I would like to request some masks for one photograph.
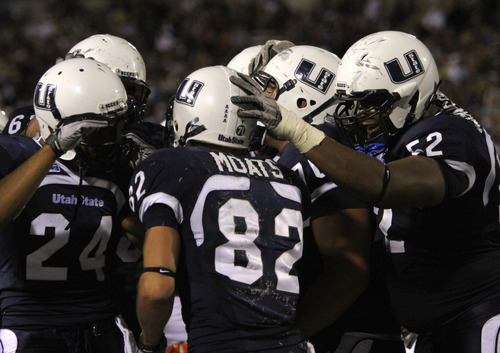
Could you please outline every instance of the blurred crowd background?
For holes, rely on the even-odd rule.
[[[9,113],[11,109],[31,103],[34,87],[40,76],[75,44],[93,34],[108,33],[125,38],[137,47],[146,62],[148,82],[152,89],[147,115],[150,120],[159,121],[163,119],[170,96],[174,93],[179,81],[193,71],[204,66],[228,63],[234,56],[246,47],[264,43],[267,39],[287,39],[298,45],[313,45],[327,49],[341,57],[350,45],[367,34],[383,30],[400,30],[414,34],[428,46],[436,59],[442,80],[441,89],[453,100],[474,115],[494,136],[496,143],[500,145],[499,80],[500,13],[498,0],[254,0],[0,0],[0,107]]]

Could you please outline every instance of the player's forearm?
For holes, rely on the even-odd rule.
[[[139,283],[139,289],[137,303],[137,313],[142,331],[142,337],[144,344],[151,346],[155,346],[160,340],[163,335],[163,330],[171,314],[174,296],[174,285],[160,288],[153,283],[147,281],[148,274],[144,274]],[[149,274],[149,276],[154,275],[161,276],[158,274]]]
[[[30,200],[40,184],[47,174],[56,159],[56,155],[49,146],[45,146],[13,171],[0,180],[0,228],[11,222],[14,218]]]
[[[389,171],[389,177],[383,163],[376,159],[362,154],[331,139],[325,138],[319,145],[306,152],[305,156],[309,159],[331,180],[348,192],[362,200],[384,208],[407,207],[421,207],[437,205],[443,198],[446,190],[444,178],[438,165],[433,159],[422,156],[410,156],[387,164]],[[384,177],[386,184],[384,191]]]
[[[362,154],[327,137],[321,143],[304,154],[311,161],[331,180],[341,187],[341,188],[362,200],[369,202],[376,198],[382,187],[382,183],[384,171],[384,165],[376,159]]]

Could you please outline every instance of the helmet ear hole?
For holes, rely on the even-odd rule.
[[[298,98],[296,104],[297,102],[297,108],[302,109],[300,108],[305,108],[307,105],[307,103],[306,99],[302,98]]]

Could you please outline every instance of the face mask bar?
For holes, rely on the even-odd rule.
[[[388,116],[394,103],[400,99],[399,95],[390,93],[386,90],[379,90],[375,91],[367,91],[347,97],[337,93],[336,98],[340,101],[333,115],[333,119],[348,142],[354,147],[364,146],[378,139],[383,135],[391,135],[391,130],[387,124]],[[376,116],[379,116],[378,122],[380,129],[374,134],[368,135],[366,127],[362,123],[371,119],[376,120]]]
[[[175,95],[172,95],[169,100],[169,101],[165,115],[165,126],[163,132],[163,140],[167,147],[169,147],[173,146],[174,138],[174,129],[173,110],[173,106],[175,99]]]
[[[268,92],[273,94],[269,94],[271,98],[278,100],[279,96],[284,93],[294,88],[298,80],[292,79],[288,80],[280,87],[276,79],[271,75],[263,71],[259,71],[252,76],[255,81],[263,88],[263,92]]]
[[[129,108],[128,109],[127,116],[130,122],[135,121],[141,122],[143,120],[145,112],[147,100],[151,91],[148,85],[141,81],[129,78],[121,77],[123,83],[127,92],[128,98],[127,103]]]

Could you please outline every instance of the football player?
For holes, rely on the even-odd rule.
[[[126,89],[128,97],[128,110],[123,133],[125,137],[122,141],[122,152],[133,169],[152,152],[157,148],[162,147],[161,142],[155,141],[154,136],[162,133],[164,128],[160,125],[144,121],[147,101],[151,91],[147,81],[147,74],[146,65],[141,54],[135,46],[123,38],[109,34],[95,34],[84,39],[73,46],[66,55],[64,59],[79,57],[92,58],[105,64],[120,77]],[[118,278],[125,275],[126,291],[120,299],[123,303],[123,309],[122,314],[137,339],[140,332],[140,327],[135,314],[136,285],[141,265],[141,253],[127,242],[127,237],[122,237],[121,245],[118,249],[117,260]]]
[[[303,225],[307,221],[309,204],[307,190],[296,174],[270,160],[245,157],[256,125],[255,119],[242,119],[237,116],[237,107],[230,102],[230,96],[244,94],[228,80],[236,72],[223,66],[201,68],[188,76],[178,87],[172,111],[174,148],[163,149],[154,153],[136,169],[130,183],[129,202],[146,227],[146,237],[143,250],[144,258],[144,271],[140,279],[137,308],[142,330],[139,347],[143,352],[162,352],[163,327],[169,318],[175,287],[178,289],[188,333],[188,352],[308,352],[308,346],[294,326],[296,307],[299,295],[299,285],[296,266],[302,255],[303,245]]]
[[[127,91],[128,97],[128,109],[124,132],[126,138],[123,143],[127,148],[126,152],[133,168],[144,159],[159,146],[151,137],[155,131],[163,131],[163,126],[144,121],[147,100],[151,91],[146,81],[146,65],[140,53],[135,46],[123,38],[108,34],[95,34],[74,45],[65,56],[66,59],[81,56],[94,59],[107,65],[120,77]]]
[[[380,272],[383,260],[383,242],[379,239],[372,244],[374,232],[369,205],[351,196],[329,180],[290,143],[266,135],[266,142],[280,149],[279,162],[295,170],[306,182],[312,197],[311,223],[316,244],[323,258],[322,271],[304,271],[308,276],[307,285],[316,280],[299,307],[297,324],[306,338],[311,338],[317,352],[337,351],[337,353],[352,352],[405,352],[399,333],[399,327],[392,314],[388,302],[384,279]],[[270,60],[262,71],[256,72],[253,77],[267,94],[276,99],[278,103],[304,120],[316,125],[321,123],[334,112],[336,105],[332,105],[334,94],[334,80],[340,60],[336,55],[323,49],[311,46],[295,46],[279,53]],[[322,124],[317,127],[335,140],[345,142],[338,129],[330,124]],[[314,261],[320,256],[312,256],[305,263],[314,269]]]
[[[131,240],[138,243],[143,233],[143,227],[129,211],[123,191],[128,182],[132,169],[120,157],[119,149],[122,129],[127,111],[127,93],[121,79],[105,65],[92,59],[77,58],[60,62],[48,70],[40,79],[35,89],[33,103],[41,136],[37,140],[20,135],[0,135],[0,149],[2,153],[0,164],[0,235],[1,239],[0,304],[2,315],[1,343],[4,350],[12,352],[81,352],[85,349],[94,352],[129,352],[136,347],[131,334],[118,314],[119,307],[110,272],[109,255],[115,253],[122,234],[126,232]]]
[[[365,146],[374,141],[382,141],[387,149],[382,161],[367,156],[326,137],[324,133],[306,123],[258,91],[252,96],[233,97],[233,102],[241,105],[240,117],[260,118],[274,134],[289,140],[329,178],[347,191],[375,206],[378,214],[378,233],[386,239],[386,247],[392,258],[387,273],[391,303],[398,321],[407,329],[418,334],[415,352],[452,352],[457,353],[494,352],[498,346],[500,299],[499,163],[493,142],[486,130],[469,114],[461,110],[443,109],[438,99],[439,75],[433,56],[422,42],[410,34],[394,31],[383,31],[364,37],[350,47],[342,59],[336,77],[336,96],[341,100],[334,119],[354,146]],[[232,82],[241,87],[248,87],[247,77],[233,77]]]

